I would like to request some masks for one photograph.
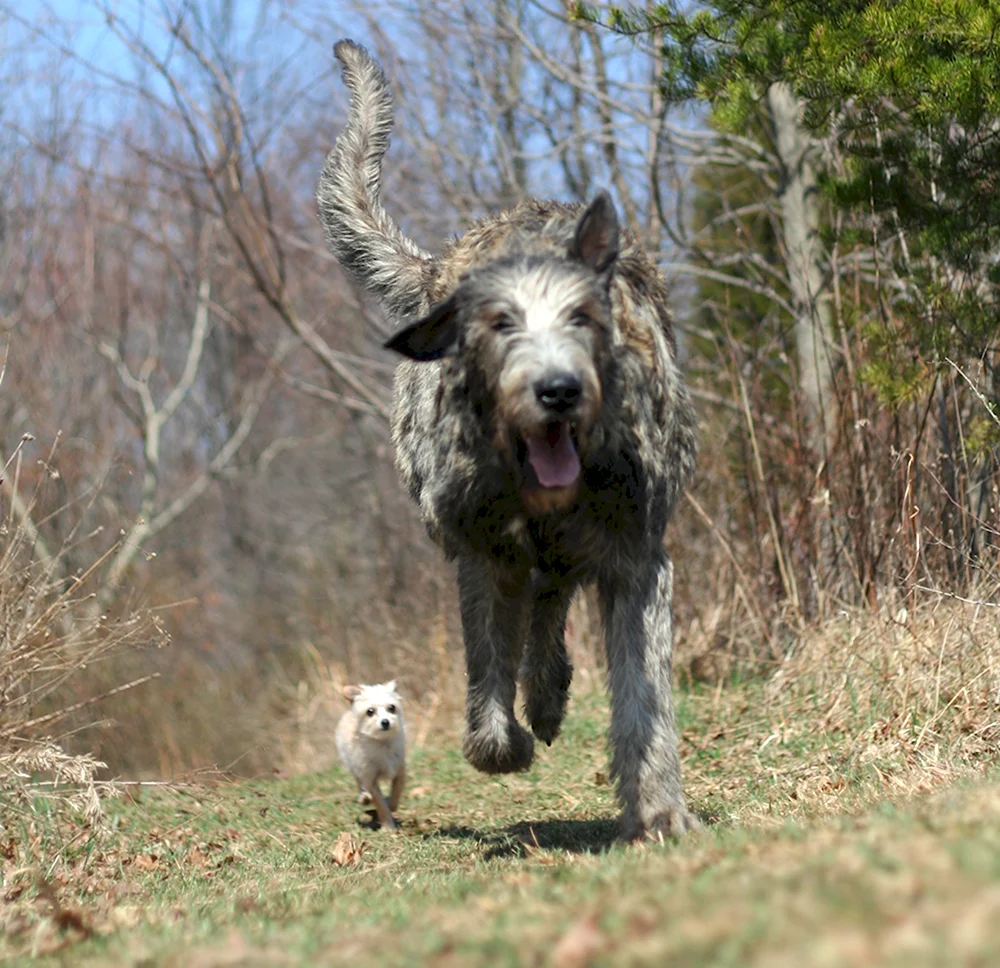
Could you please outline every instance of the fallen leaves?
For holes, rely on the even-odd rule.
[[[137,869],[145,872],[149,872],[159,870],[164,866],[157,855],[144,853],[141,853],[134,856],[131,860],[131,864]],[[128,859],[124,862],[128,864]]]
[[[346,867],[358,866],[361,862],[363,852],[368,843],[363,840],[359,840],[349,832],[343,831],[339,835],[333,848],[332,859],[337,866]]]

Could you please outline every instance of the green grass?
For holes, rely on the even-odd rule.
[[[858,721],[855,733],[805,728],[806,718],[784,719],[768,706],[763,684],[750,682],[723,690],[695,689],[678,697],[686,787],[707,828],[675,845],[627,847],[615,843],[615,802],[606,774],[606,702],[598,691],[575,696],[563,735],[550,750],[542,746],[532,772],[502,779],[480,776],[465,764],[452,734],[411,753],[409,789],[399,812],[403,830],[394,834],[366,828],[344,771],[159,792],[109,804],[106,829],[99,837],[63,814],[10,812],[4,836],[0,958],[17,965],[38,954],[69,965],[371,964],[391,965],[743,965],[996,964],[1000,954],[1000,784],[986,763],[934,782],[935,773],[892,746],[858,742],[867,725]],[[345,830],[364,846],[357,866],[334,863],[334,845]]]

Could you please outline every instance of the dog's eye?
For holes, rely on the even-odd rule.
[[[396,706],[393,704],[391,704],[386,707],[387,712],[393,715],[396,711]]]
[[[373,707],[369,707],[366,711],[367,716],[371,717],[375,715],[377,710]]]
[[[494,319],[491,325],[492,331],[498,333],[504,333],[512,331],[515,327],[514,321],[510,316],[504,315],[500,315]]]
[[[584,312],[577,312],[572,317],[570,321],[572,326],[577,327],[590,327],[594,322],[591,316]]]

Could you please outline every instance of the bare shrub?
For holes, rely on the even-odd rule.
[[[68,542],[52,553],[40,538],[32,517],[37,501],[37,490],[26,500],[20,495],[21,448],[7,462],[0,480],[0,497],[7,508],[0,508],[0,790],[11,796],[8,802],[30,808],[33,798],[54,799],[81,811],[92,824],[101,819],[100,795],[117,793],[115,784],[98,778],[105,765],[88,752],[74,749],[73,736],[89,724],[101,701],[140,685],[154,677],[149,675],[80,697],[76,688],[92,667],[106,665],[126,651],[166,641],[154,613],[128,608],[120,618],[110,618],[99,611],[91,580],[115,547],[93,555],[90,567],[66,577],[62,564],[68,547],[92,547],[95,536],[70,531]]]

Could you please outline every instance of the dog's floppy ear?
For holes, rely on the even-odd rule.
[[[357,697],[361,695],[362,690],[357,685],[348,685],[343,687],[342,692],[343,695],[349,702],[353,702]]]
[[[424,318],[400,331],[384,344],[386,348],[394,350],[413,360],[420,361],[431,361],[440,359],[452,349],[457,341],[458,333],[456,314],[456,300],[453,296],[435,306]]]
[[[618,254],[619,235],[617,214],[613,203],[607,191],[602,191],[595,198],[582,215],[577,225],[575,235],[569,250],[570,257],[583,262],[599,274],[605,272],[614,262]]]

